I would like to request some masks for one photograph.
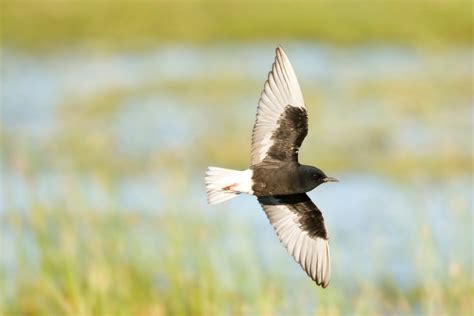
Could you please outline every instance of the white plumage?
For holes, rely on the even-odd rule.
[[[329,240],[318,237],[310,237],[307,232],[300,227],[298,215],[294,212],[285,204],[280,204],[272,197],[267,197],[274,200],[275,205],[262,205],[263,208],[270,222],[274,228],[281,242],[292,256],[301,266],[310,277],[319,285],[323,287],[327,287],[331,274]]]
[[[244,171],[235,170],[216,167],[208,167],[206,174],[205,180],[208,197],[208,204],[215,204],[220,203],[235,197],[241,193],[253,194],[252,187],[253,184],[252,179],[252,170],[248,169]]]
[[[267,152],[273,143],[271,140],[273,133],[278,127],[278,121],[286,106],[291,106],[305,108],[304,100],[296,75],[288,58],[280,45],[276,51],[276,58],[263,89],[258,105],[256,121],[252,134],[251,164],[255,165],[263,160]]]

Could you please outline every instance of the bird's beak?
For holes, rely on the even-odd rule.
[[[339,182],[339,180],[335,178],[331,177],[327,177],[323,179],[325,183],[326,182]]]

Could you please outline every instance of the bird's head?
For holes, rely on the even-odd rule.
[[[304,172],[307,182],[311,183],[313,188],[317,187],[318,186],[323,183],[330,182],[340,182],[336,178],[330,177],[326,175],[323,171],[318,168],[310,166],[304,166],[305,168],[305,172]]]

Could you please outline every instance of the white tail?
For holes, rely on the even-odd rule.
[[[208,204],[217,204],[233,198],[242,193],[252,193],[251,187],[252,185],[252,171],[248,169],[244,171],[233,170],[229,169],[214,167],[208,167],[205,178],[208,200]]]

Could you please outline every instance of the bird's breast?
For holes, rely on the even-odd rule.
[[[284,195],[299,193],[303,193],[304,192],[299,174],[298,173],[297,168],[291,165],[282,165],[277,167],[273,166],[259,166],[257,165],[253,167],[253,185],[252,189],[254,193],[253,194],[257,196]]]

